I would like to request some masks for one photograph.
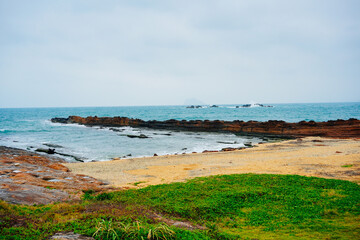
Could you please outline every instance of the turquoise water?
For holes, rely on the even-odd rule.
[[[70,115],[87,116],[121,116],[146,120],[166,120],[171,119],[184,120],[255,120],[259,121],[276,120],[282,120],[290,122],[296,122],[304,120],[322,121],[355,118],[360,119],[360,103],[316,103],[312,104],[272,104],[272,108],[255,107],[247,108],[235,108],[235,105],[226,105],[215,108],[207,108],[191,109],[184,106],[157,106],[135,107],[90,107],[68,108],[36,108],[0,109],[0,145],[15,147],[33,150],[40,147],[45,148],[45,144],[56,144],[62,147],[56,147],[56,151],[78,156],[86,161],[97,160],[108,160],[115,157],[122,157],[130,154],[134,157],[151,156],[155,153],[159,155],[180,153],[200,152],[204,150],[219,150],[225,147],[240,147],[247,142],[258,143],[262,139],[237,136],[233,134],[207,133],[197,133],[136,129],[128,127],[119,129],[123,132],[115,132],[105,128],[92,128],[76,125],[66,125],[50,123],[49,119],[56,117],[66,117]],[[129,139],[125,134],[142,134],[151,137],[147,139]]]

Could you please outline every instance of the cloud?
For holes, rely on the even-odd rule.
[[[0,79],[2,87],[0,91],[0,107],[33,106],[154,105],[182,104],[185,99],[198,98],[210,103],[246,103],[253,99],[265,102],[360,101],[358,96],[360,69],[356,66],[359,61],[360,20],[356,10],[360,8],[358,1],[221,1],[101,1],[15,1],[0,1]]]

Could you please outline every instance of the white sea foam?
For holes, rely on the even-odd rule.
[[[220,150],[225,147],[240,147],[245,140],[232,134],[214,133],[188,132],[181,132],[165,130],[143,129],[128,127],[112,127],[121,131],[112,131],[109,127],[87,127],[83,125],[73,124],[65,124],[53,123],[48,120],[42,121],[48,126],[52,126],[53,131],[53,135],[38,135],[38,140],[25,137],[21,137],[21,142],[12,142],[11,146],[25,149],[31,145],[35,147],[33,149],[45,146],[32,144],[36,142],[57,144],[64,147],[55,150],[58,152],[75,156],[87,161],[104,161],[109,160],[115,157],[125,158],[129,158],[149,157],[155,154],[160,155],[169,155],[197,152],[202,152],[205,150]],[[144,134],[150,138],[146,139],[129,138],[125,135],[139,135]],[[75,160],[71,157],[58,156],[74,163]],[[71,128],[76,128],[87,129],[86,131],[82,131],[71,130]],[[236,144],[225,144],[228,142],[236,142]],[[62,129],[55,130],[60,127]],[[225,143],[218,143],[219,141]],[[131,156],[126,155],[131,154]]]
[[[44,120],[43,122],[47,124],[48,125],[56,127],[62,126],[63,127],[74,127],[83,128],[87,128],[87,126],[79,124],[73,123],[56,123],[52,122],[49,120]]]

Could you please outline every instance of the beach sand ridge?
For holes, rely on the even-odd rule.
[[[200,153],[177,155],[169,155],[152,157],[125,159],[99,162],[77,163],[69,163],[63,164],[76,174],[84,174],[106,182],[116,187],[132,188],[160,184],[185,181],[190,178],[223,174],[239,174],[246,173],[269,174],[290,174],[347,180],[360,183],[360,139],[342,139],[311,137],[304,138],[272,143],[260,144],[253,148],[246,149],[228,152],[220,152]]]

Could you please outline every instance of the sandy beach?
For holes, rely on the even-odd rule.
[[[182,181],[196,177],[223,174],[239,174],[243,173],[274,174],[290,174],[347,180],[360,183],[360,139],[337,139],[314,137],[306,137],[308,138],[297,139],[274,143],[261,144],[253,148],[228,152],[199,153],[179,155],[149,157],[145,158],[124,159],[100,162],[76,163],[68,163],[64,165],[77,174],[84,174],[104,181],[115,187],[131,188]]]

